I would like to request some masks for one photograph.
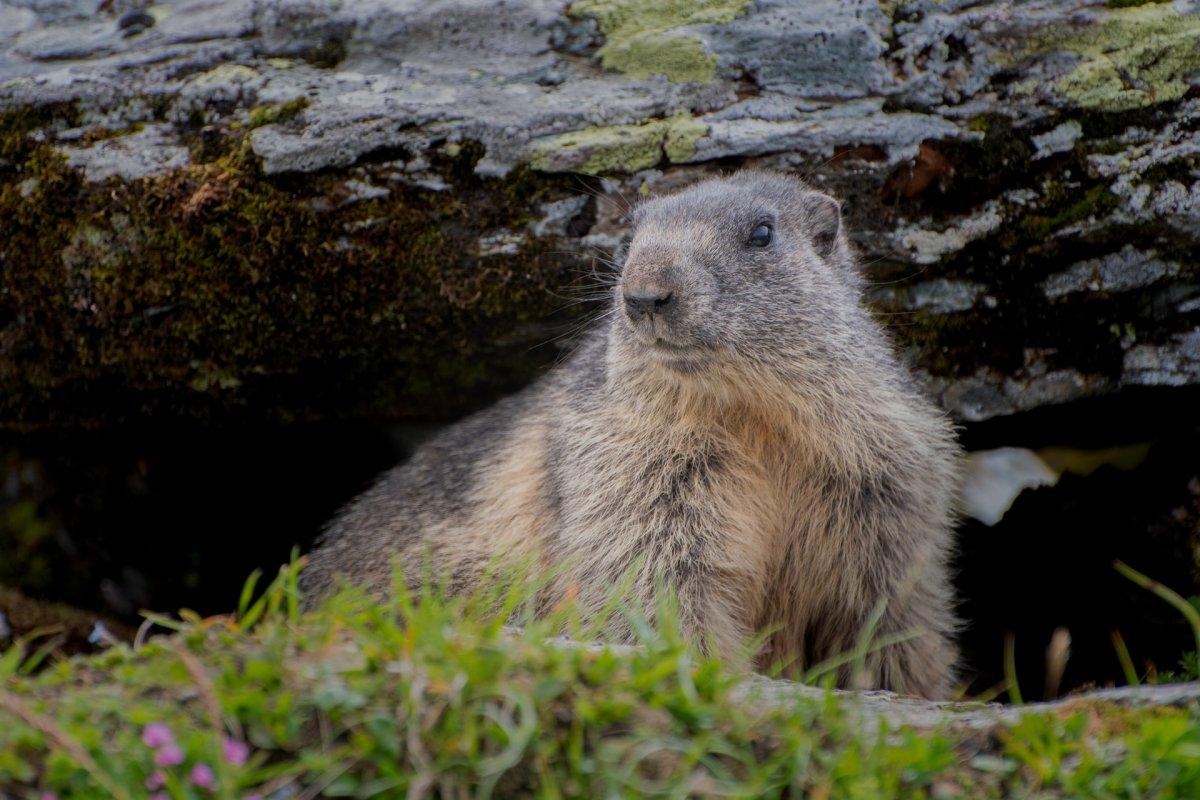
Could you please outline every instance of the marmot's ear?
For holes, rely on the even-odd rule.
[[[836,249],[842,226],[840,203],[832,197],[818,192],[809,192],[804,195],[804,205],[807,230],[818,253],[824,257],[829,257]]]

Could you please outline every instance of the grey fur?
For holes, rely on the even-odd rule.
[[[619,576],[633,570],[636,594],[649,610],[664,582],[679,596],[683,626],[704,645],[731,656],[754,631],[774,630],[759,664],[776,661],[798,670],[854,648],[865,629],[891,644],[868,653],[860,670],[841,669],[840,682],[938,697],[949,689],[955,657],[953,600],[947,573],[959,455],[950,423],[917,389],[861,300],[862,279],[841,223],[839,204],[790,176],[745,171],[646,202],[635,213],[633,234],[608,321],[589,334],[571,359],[525,391],[448,429],[336,517],[305,573],[306,588],[319,596],[337,576],[386,592],[391,559],[396,556],[414,582],[426,557],[458,586],[471,586],[493,557],[538,558],[562,568],[550,596],[574,594],[586,609],[599,609]],[[645,290],[672,298],[661,313],[635,318],[622,311],[622,292]],[[774,227],[767,247],[751,247],[746,239],[761,221]],[[632,633],[615,622],[608,635],[626,641]]]

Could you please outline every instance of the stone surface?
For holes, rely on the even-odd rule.
[[[969,701],[926,700],[882,690],[858,691],[832,690],[842,708],[852,710],[864,725],[886,725],[891,731],[904,725],[921,730],[950,730],[960,733],[969,732],[986,733],[1014,725],[1024,716],[1076,711],[1091,706],[1121,706],[1133,709],[1174,706],[1189,706],[1200,703],[1200,682],[1182,682],[1168,684],[1131,686],[1085,691],[1055,700],[1018,705]],[[828,696],[828,690],[790,680],[770,678],[756,674],[741,682],[734,690],[750,704],[786,708],[797,702],[823,701]],[[602,650],[628,651],[631,646],[583,642],[561,638],[550,640],[556,646],[573,648],[580,647],[598,652]]]
[[[1155,258],[1155,254],[1140,251],[1129,244],[1119,251],[1096,259],[1090,259],[1076,263],[1063,272],[1052,275],[1041,284],[1046,296],[1052,299],[1078,292],[1109,292],[1126,291],[1148,286],[1160,280],[1177,275],[1180,269],[1179,264]]]
[[[188,149],[172,140],[164,125],[152,125],[144,128],[139,132],[103,141],[84,147],[63,146],[62,150],[69,166],[82,170],[86,180],[90,182],[102,182],[110,178],[130,180],[149,176],[185,166],[189,161]]]
[[[960,420],[977,420],[1136,385],[1200,383],[1196,331],[1200,325],[1199,2],[1187,0],[1111,9],[1107,3],[791,0],[655,4],[645,0],[404,0],[182,0],[153,5],[137,26],[119,22],[145,3],[0,0],[0,167],[0,346],[1,426],[108,424],[132,414],[433,417],[461,412],[517,385],[552,354],[529,358],[530,346],[558,337],[560,297],[621,239],[630,200],[736,165],[796,170],[843,199],[850,228],[868,266],[872,301],[943,404]]]
[[[1031,137],[1031,141],[1036,149],[1034,160],[1048,157],[1058,153],[1066,152],[1072,149],[1075,143],[1083,134],[1082,126],[1076,121],[1071,120],[1061,124],[1044,134]]]
[[[886,724],[890,730],[904,725],[920,730],[945,729],[986,733],[1013,725],[1026,715],[1076,711],[1092,706],[1122,706],[1130,708],[1146,708],[1170,706],[1190,706],[1200,702],[1200,682],[1101,689],[1082,693],[1054,701],[1024,704],[1020,706],[970,702],[928,701],[900,696],[884,691],[854,692],[836,691],[836,695],[844,701],[844,707],[855,710],[864,724]],[[789,681],[756,678],[746,683],[743,690],[752,702],[784,705],[799,696],[819,699],[825,692],[820,689],[799,685]]]

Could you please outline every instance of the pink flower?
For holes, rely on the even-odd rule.
[[[201,788],[208,789],[212,789],[214,784],[214,773],[211,767],[203,763],[199,763],[193,766],[191,773],[191,779],[194,785]]]
[[[160,770],[156,770],[146,779],[145,784],[146,788],[152,791],[160,789],[164,787],[166,782],[165,774]]]
[[[241,766],[248,760],[250,749],[246,743],[232,738],[225,738],[223,742],[223,755],[226,762],[235,766]]]
[[[179,747],[173,744],[169,744],[162,747],[155,755],[154,762],[157,767],[165,767],[174,766],[182,763],[184,759],[183,754]]]
[[[145,726],[142,736],[142,741],[148,746],[155,749],[165,746],[174,744],[174,737],[169,727],[165,724],[161,722],[155,722]]]
[[[171,800],[168,794],[164,792],[156,792],[148,796],[148,800]]]
[[[248,795],[243,798],[243,800],[263,800],[262,795],[256,794],[251,794],[253,795]]]
[[[58,800],[57,795],[52,792],[45,792],[40,796],[40,800]],[[258,799],[261,800],[261,798]]]

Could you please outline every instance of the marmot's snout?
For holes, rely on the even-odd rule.
[[[627,267],[619,291],[617,301],[628,325],[637,340],[649,347],[675,349],[694,346],[697,310],[695,300],[695,293],[689,286],[680,266],[669,261],[648,264],[639,262]]]
[[[669,314],[673,305],[676,296],[674,290],[657,285],[650,285],[632,286],[626,285],[623,289],[623,299],[626,313],[634,323],[645,317]]]
[[[619,316],[618,326],[649,354],[656,356],[668,353],[674,357],[684,350],[708,350],[708,330],[711,324],[711,290],[706,285],[706,271],[680,243],[647,244],[639,238],[635,243],[623,266],[621,280],[614,298]]]

